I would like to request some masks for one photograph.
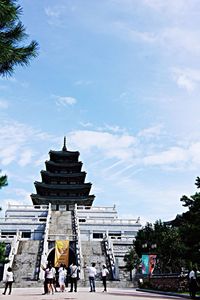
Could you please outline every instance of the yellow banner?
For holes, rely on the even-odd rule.
[[[69,250],[69,241],[67,240],[57,240],[55,244],[55,257],[54,266],[59,268],[60,264],[66,264],[64,265],[68,266]]]

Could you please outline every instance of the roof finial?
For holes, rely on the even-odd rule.
[[[64,144],[62,150],[63,151],[67,151],[66,142],[66,137],[64,137]]]

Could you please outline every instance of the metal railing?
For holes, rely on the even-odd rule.
[[[84,222],[81,222],[82,225],[90,224],[94,225],[92,224],[110,225],[108,224],[115,225],[133,225],[137,226],[140,224],[138,224],[136,219],[125,219],[127,220],[115,218],[109,219],[101,219],[97,217],[96,219],[87,218],[86,217]],[[81,215],[80,218],[81,220]]]
[[[95,206],[93,207],[89,206],[85,206],[77,205],[77,211],[83,210],[84,211],[89,211],[93,212],[95,211],[102,212],[106,211],[104,212],[110,211],[108,212],[112,211],[116,212],[116,207],[114,206],[101,207]]]
[[[23,210],[21,209],[26,210],[35,210],[33,209],[40,210],[46,210],[48,209],[48,205],[18,205],[8,204],[8,209],[6,210],[17,210],[15,209],[19,210],[17,209]]]

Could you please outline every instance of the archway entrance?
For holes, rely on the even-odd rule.
[[[69,265],[65,267],[69,267],[70,266],[72,262],[76,262],[75,246],[75,242],[71,241],[70,240],[69,247]],[[48,262],[51,262],[52,266],[54,266],[55,252],[55,248],[53,248],[49,254],[47,258]]]
[[[76,262],[75,247],[75,242],[71,241],[70,240],[69,247],[69,255],[68,266],[66,266],[68,274],[69,274],[69,266],[70,266],[72,262]],[[55,248],[53,248],[49,254],[47,259],[49,263],[50,261],[53,267],[54,266],[55,252]],[[59,267],[55,267],[56,271],[56,287],[60,286],[59,285],[58,280],[59,275],[58,272]],[[68,286],[68,277],[67,275],[66,282],[66,286]]]

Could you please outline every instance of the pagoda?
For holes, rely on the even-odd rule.
[[[46,170],[42,170],[41,173],[42,182],[35,181],[34,183],[36,190],[37,194],[31,194],[31,198],[34,205],[47,205],[51,202],[52,210],[73,210],[75,205],[86,206],[91,207],[95,197],[94,195],[90,195],[90,192],[92,184],[90,183],[85,183],[86,172],[82,171],[82,163],[79,159],[80,152],[76,151],[68,151],[66,145],[66,139],[64,136],[64,143],[63,147],[61,151],[56,151],[50,150],[49,153],[50,159],[45,162]]]

